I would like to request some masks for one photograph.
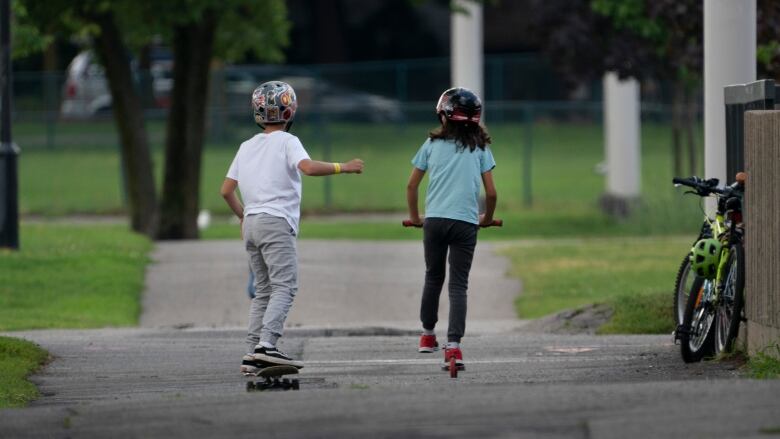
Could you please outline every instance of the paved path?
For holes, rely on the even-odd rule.
[[[299,244],[300,288],[287,322],[287,327],[306,326],[369,326],[418,328],[419,307],[424,275],[424,264],[421,242],[367,242],[300,240]],[[247,322],[248,299],[245,291],[248,274],[247,255],[240,241],[175,242],[158,244],[148,271],[141,323],[142,327],[245,327]],[[495,245],[479,242],[473,265],[469,294],[468,322],[472,327],[497,326],[504,328],[518,325],[513,302],[520,290],[519,281],[507,278],[508,262],[494,253]],[[445,283],[440,312],[440,324],[446,330],[448,307]]]
[[[474,335],[467,341],[468,369],[454,380],[438,369],[439,355],[416,354],[416,336],[381,336],[341,337],[299,329],[290,330],[283,347],[306,362],[300,392],[246,393],[246,379],[236,373],[236,352],[241,350],[242,330],[117,329],[89,331],[43,331],[14,334],[39,342],[56,357],[45,373],[34,378],[44,396],[29,408],[0,411],[0,437],[35,438],[141,437],[145,438],[194,437],[522,437],[564,438],[739,437],[766,437],[760,430],[780,427],[780,381],[758,382],[738,379],[732,365],[707,363],[685,366],[668,336],[561,336],[514,333]]]
[[[762,437],[780,427],[780,381],[753,381],[742,379],[732,363],[683,364],[669,336],[572,336],[533,334],[517,330],[523,323],[512,319],[512,301],[520,285],[502,276],[508,266],[489,246],[480,244],[470,296],[468,337],[463,341],[468,369],[455,380],[439,369],[440,354],[417,354],[416,318],[422,274],[421,249],[416,243],[364,243],[301,241],[301,289],[282,348],[305,362],[299,392],[245,392],[246,378],[237,373],[239,356],[243,349],[245,259],[237,242],[163,243],[154,255],[155,263],[149,267],[143,328],[21,332],[11,334],[38,342],[53,355],[53,361],[34,380],[43,396],[26,409],[0,410],[0,438],[54,438],[287,437],[528,437],[559,438]]]

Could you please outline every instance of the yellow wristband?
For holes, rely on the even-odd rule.
[[[338,174],[341,173],[341,167],[340,163],[333,163],[334,167],[334,174]]]

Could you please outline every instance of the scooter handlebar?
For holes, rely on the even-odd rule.
[[[412,223],[412,221],[407,219],[402,221],[402,226],[405,227],[411,227],[420,228],[424,225],[422,224],[416,224]],[[502,227],[504,222],[500,219],[495,219],[491,224],[482,226],[481,224],[480,227]]]

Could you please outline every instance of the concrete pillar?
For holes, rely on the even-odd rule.
[[[724,183],[733,180],[734,176],[726,176],[726,137],[724,95],[724,86],[747,83],[756,80],[756,0],[705,0],[704,5],[704,73],[705,173],[706,178],[718,178]]]
[[[603,77],[604,103],[604,121],[606,168],[606,193],[602,199],[602,206],[608,213],[619,216],[625,216],[629,213],[631,205],[639,198],[641,190],[641,157],[640,134],[640,92],[638,80],[631,78],[621,81],[616,73],[610,72]]]
[[[780,223],[776,220],[780,214],[780,161],[776,158],[780,157],[780,111],[748,111],[745,116],[745,167],[748,177],[746,185],[744,208],[745,230],[745,313],[746,319],[747,347],[750,355],[774,345],[766,353],[780,359],[780,272],[777,268],[780,264]]]
[[[474,91],[484,102],[483,67],[483,7],[481,3],[473,0],[454,0],[451,16],[451,79],[453,87],[464,87]]]

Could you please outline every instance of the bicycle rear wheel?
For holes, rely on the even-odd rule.
[[[682,358],[686,363],[697,362],[712,355],[715,349],[713,323],[715,319],[715,310],[711,303],[711,299],[714,286],[712,280],[704,280],[699,288],[691,292],[687,303],[680,336]]]
[[[745,263],[743,246],[736,242],[729,251],[729,259],[726,266],[726,277],[717,309],[715,328],[715,354],[732,352],[742,318],[742,314],[744,303]]]

